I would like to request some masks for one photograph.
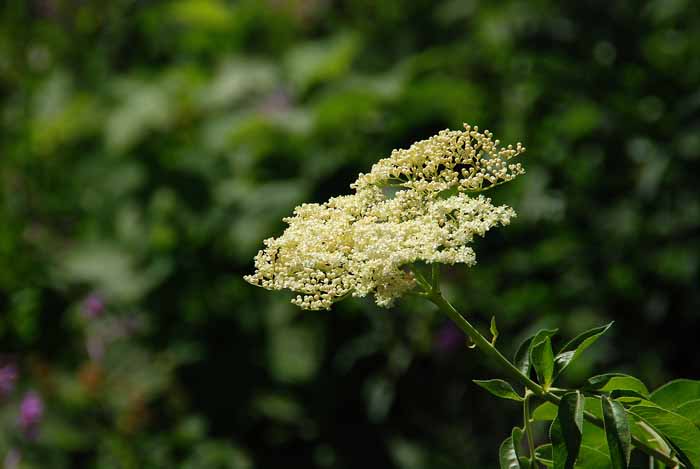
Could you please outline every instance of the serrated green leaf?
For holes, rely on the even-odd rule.
[[[474,383],[485,389],[495,396],[500,398],[518,401],[522,401],[523,399],[513,388],[510,383],[500,379],[493,379],[489,380],[473,380]]]
[[[690,401],[700,399],[700,381],[687,379],[678,379],[665,384],[654,391],[650,396],[650,400],[665,409],[673,411],[683,404]]]
[[[503,441],[499,449],[499,461],[501,469],[524,469],[527,467],[521,465],[519,454],[519,449],[522,439],[523,433],[522,429],[517,427],[513,428],[511,436]]]
[[[623,405],[619,402],[613,401],[604,396],[601,399],[601,403],[606,437],[613,469],[627,469],[629,465],[631,450],[631,435],[627,415]]]
[[[536,372],[539,382],[546,391],[551,386],[554,370],[554,357],[550,337],[545,337],[544,339],[536,343],[534,341],[530,354],[530,360]]]
[[[553,455],[553,465],[554,469],[573,469],[579,453],[581,445],[583,433],[583,423],[584,399],[580,392],[577,391],[563,396],[559,404],[557,417],[553,422],[550,428],[550,439],[552,443]]]
[[[573,362],[589,347],[612,326],[613,322],[606,325],[591,329],[580,334],[566,344],[557,354],[555,360],[556,371],[555,372],[555,377],[557,376]]]
[[[618,373],[609,373],[591,377],[587,381],[586,389],[597,390],[605,392],[610,392],[616,390],[628,390],[635,391],[648,398],[649,392],[645,384],[638,379],[629,375]]]
[[[628,410],[631,415],[647,424],[669,440],[679,451],[679,457],[686,460],[693,467],[700,467],[700,430],[688,419],[678,414],[663,408],[652,405],[638,405],[632,407]]]

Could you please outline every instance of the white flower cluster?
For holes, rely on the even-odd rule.
[[[509,160],[525,151],[521,143],[501,149],[499,140],[493,140],[493,134],[487,130],[482,133],[475,127],[464,124],[465,131],[444,130],[429,139],[414,143],[409,149],[394,150],[391,156],[376,163],[369,174],[361,174],[352,187],[358,190],[369,185],[392,186],[431,192],[438,192],[455,188],[460,191],[474,192],[486,189],[511,180],[524,172],[520,163],[509,163]]]
[[[349,295],[360,297],[373,293],[378,305],[387,307],[417,284],[413,273],[405,267],[417,262],[473,265],[476,261],[474,252],[468,245],[475,235],[483,236],[492,227],[509,223],[516,213],[508,206],[497,207],[481,195],[472,197],[463,192],[477,192],[511,179],[524,171],[519,165],[509,165],[506,161],[525,150],[519,143],[515,149],[499,149],[488,131],[481,133],[465,125],[466,132],[441,131],[437,136],[414,144],[407,150],[395,150],[390,158],[379,161],[369,174],[361,175],[353,185],[354,194],[332,198],[324,204],[304,204],[296,208],[293,216],[284,220],[289,226],[280,237],[264,240],[265,247],[255,258],[255,274],[244,277],[249,283],[268,289],[290,289],[298,294],[291,302],[305,309],[329,309],[333,303]],[[390,198],[382,188],[395,179],[400,181],[399,190]],[[457,188],[452,196],[444,191]]]

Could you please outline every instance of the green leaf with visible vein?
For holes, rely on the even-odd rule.
[[[678,414],[654,405],[638,405],[630,408],[629,413],[636,418],[646,423],[669,440],[679,451],[679,456],[687,461],[690,467],[700,467],[700,430],[688,419]]]
[[[664,408],[673,411],[683,404],[690,401],[700,399],[700,381],[687,379],[678,379],[665,384],[654,391],[650,397],[651,401]]]
[[[627,469],[629,465],[631,450],[631,434],[627,415],[624,406],[620,403],[609,399],[604,396],[601,399],[601,403],[606,437],[613,469]]]
[[[626,390],[635,391],[644,396],[648,397],[649,392],[645,384],[635,377],[619,373],[609,373],[591,377],[587,381],[586,389],[597,390],[605,392],[610,392],[616,390]]]
[[[555,359],[556,367],[555,378],[566,368],[573,362],[589,347],[612,326],[613,322],[603,326],[594,328],[582,333],[567,343],[557,354]]]
[[[533,342],[530,354],[530,360],[536,372],[539,382],[545,390],[548,390],[552,382],[554,370],[554,357],[550,337],[544,337],[544,339],[538,342]]]
[[[700,399],[689,401],[681,405],[676,409],[676,413],[685,417],[693,422],[695,426],[700,428]]]
[[[544,337],[553,337],[558,331],[558,329],[542,329],[532,336],[524,340],[520,345],[517,350],[513,360],[514,365],[524,374],[529,377],[531,368],[530,355],[533,344],[538,342],[544,339]]]
[[[494,379],[490,380],[473,380],[474,383],[485,389],[495,396],[500,398],[518,401],[522,401],[523,399],[513,388],[510,383],[500,379]]]
[[[609,455],[595,448],[582,444],[580,448],[579,455],[576,464],[576,469],[605,469],[611,467],[611,461]]]

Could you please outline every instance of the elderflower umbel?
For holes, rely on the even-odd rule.
[[[356,191],[350,195],[335,197],[322,204],[304,204],[296,208],[292,217],[283,219],[289,226],[280,237],[264,240],[265,248],[255,256],[255,274],[244,277],[249,283],[271,290],[288,289],[298,294],[291,302],[305,309],[329,309],[333,303],[349,295],[362,298],[372,292],[378,305],[388,307],[398,298],[416,286],[415,276],[407,267],[417,262],[473,265],[476,261],[474,250],[468,246],[476,235],[482,236],[493,227],[509,223],[516,213],[508,206],[495,207],[487,197],[469,195],[508,181],[523,173],[521,165],[507,162],[525,150],[520,144],[502,149],[489,131],[481,132],[465,124],[465,131],[441,131],[438,135],[414,144],[407,150],[394,150],[391,157],[379,161],[368,174],[363,174],[350,186]],[[382,189],[389,185],[400,189],[390,198]]]

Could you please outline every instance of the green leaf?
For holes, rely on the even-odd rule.
[[[546,391],[552,383],[554,368],[554,357],[550,337],[544,337],[544,339],[537,343],[533,341],[532,349],[530,353],[530,360],[536,371],[539,383],[540,383]]]
[[[631,450],[631,434],[627,417],[624,406],[620,403],[609,399],[603,395],[601,402],[605,431],[611,460],[613,469],[627,469],[629,465]]]
[[[689,401],[681,405],[676,409],[676,413],[685,417],[693,422],[695,426],[700,428],[700,399]]]
[[[503,441],[499,449],[499,461],[501,469],[525,469],[527,466],[522,465],[519,456],[519,449],[522,439],[523,433],[522,429],[517,427],[513,428],[511,436]]]
[[[539,342],[545,338],[554,336],[558,331],[558,329],[542,329],[532,336],[523,341],[518,348],[514,357],[513,362],[515,365],[521,372],[529,377],[531,365],[530,356],[533,344]]]
[[[578,469],[601,469],[611,467],[611,462],[609,456],[605,453],[593,447],[583,444],[580,447],[579,455],[575,467]],[[536,448],[535,453],[538,462],[547,467],[553,467],[554,463],[552,457],[552,444],[545,444]]]
[[[583,433],[583,423],[584,399],[580,392],[577,391],[563,396],[559,404],[557,417],[552,424],[550,428],[550,439],[552,443],[553,453],[553,465],[554,469],[573,469],[579,453],[581,445]]]
[[[558,408],[556,405],[550,402],[544,402],[534,409],[532,413],[532,419],[536,421],[551,421],[555,420],[557,416]]]
[[[492,342],[491,340],[492,345],[495,345],[497,338],[498,338],[499,332],[497,328],[495,316],[492,316],[490,326],[490,330],[492,337]]]
[[[610,392],[616,390],[626,390],[635,391],[644,396],[648,397],[649,392],[645,384],[635,377],[619,373],[609,373],[591,377],[587,381],[586,389],[597,390],[605,392]]]
[[[607,442],[604,430],[585,420],[584,420],[583,427],[583,437],[582,444],[599,450],[605,453],[607,452]],[[549,402],[545,402],[534,409],[532,413],[533,420],[538,421],[552,421],[557,417],[558,409],[556,405]],[[602,412],[599,398],[595,397],[585,397],[585,408],[597,417],[602,419]]]
[[[630,408],[629,413],[638,419],[646,423],[669,440],[679,451],[679,456],[685,456],[692,467],[700,467],[700,430],[688,419],[683,416],[657,406],[651,405],[638,405]]]
[[[530,375],[530,369],[531,367],[529,355],[531,340],[532,342],[532,336],[521,343],[516,352],[514,356],[513,363],[518,370],[525,375],[529,377]]]
[[[500,398],[521,401],[524,399],[516,393],[510,383],[500,379],[492,379],[490,380],[473,380],[474,383],[485,389],[495,396]]]
[[[628,405],[644,403],[650,403],[648,396],[645,396],[636,391],[630,390],[614,390],[609,394],[610,399],[612,399]]]
[[[606,325],[591,329],[580,334],[569,342],[557,353],[555,361],[556,363],[556,370],[555,377],[557,376],[574,361],[603,334],[612,326],[613,322]]]
[[[575,467],[578,469],[602,469],[611,467],[611,461],[609,456],[605,453],[595,448],[582,444],[580,450],[578,458]]]
[[[700,381],[687,379],[678,379],[665,384],[654,391],[650,397],[651,401],[664,408],[673,411],[685,403],[694,400],[700,399]]]

